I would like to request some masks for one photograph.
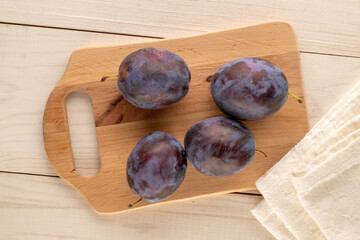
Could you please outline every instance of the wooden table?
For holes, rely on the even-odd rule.
[[[256,220],[249,211],[263,198],[257,193],[235,193],[164,205],[116,215],[97,215],[74,189],[58,178],[46,156],[42,135],[42,119],[44,107],[49,94],[64,72],[71,52],[79,47],[148,41],[152,39],[192,35],[199,33],[238,27],[273,20],[286,20],[293,26],[298,37],[310,125],[314,125],[328,110],[360,77],[360,0],[339,1],[333,0],[317,0],[311,2],[278,0],[274,1],[248,0],[239,2],[235,0],[217,1],[197,1],[183,0],[163,1],[159,0],[145,1],[79,0],[75,1],[53,0],[2,0],[0,4],[0,232],[0,239],[162,239],[274,239]],[[76,165],[85,174],[91,174],[96,165],[97,152],[88,99],[75,93],[67,101]]]

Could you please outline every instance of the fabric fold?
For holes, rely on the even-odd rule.
[[[285,225],[279,217],[271,208],[266,201],[267,200],[262,200],[252,211],[253,215],[259,220],[266,229],[274,235],[277,239],[282,240],[297,240],[294,236]]]
[[[312,179],[308,176],[316,176],[316,174],[325,173],[328,167],[327,163],[334,157],[341,160],[342,156],[338,153],[345,150],[348,152],[352,149],[357,149],[360,153],[360,146],[355,145],[350,149],[348,144],[357,138],[358,130],[360,127],[360,81],[345,96],[341,98],[321,120],[307,133],[305,137],[262,177],[256,183],[257,187],[266,200],[266,204],[262,201],[253,211],[255,217],[275,236],[279,239],[286,239],[280,236],[288,235],[287,230],[297,239],[301,240],[314,239],[326,239],[330,237],[336,239],[328,232],[323,231],[325,221],[318,221],[318,214],[315,215],[311,213],[312,207],[305,208],[304,204],[311,204],[310,198],[302,198],[302,196],[312,196],[308,190],[312,186],[319,184],[321,187],[321,181],[325,183],[327,178],[318,178]],[[283,234],[274,228],[268,220],[270,216],[277,216],[272,219],[277,222],[277,226],[285,226]],[[359,162],[359,157],[356,155],[352,155],[352,162]],[[305,194],[299,196],[299,191]],[[345,172],[342,170],[338,177]],[[267,204],[267,209],[262,206]],[[315,171],[314,175],[309,173]],[[335,169],[331,174],[335,174]],[[355,206],[360,208],[360,204]],[[306,180],[307,186],[304,185]],[[282,225],[278,222],[282,221]]]

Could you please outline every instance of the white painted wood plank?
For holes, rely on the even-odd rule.
[[[82,197],[59,178],[0,173],[0,239],[34,239],[38,240],[73,239],[85,239],[89,240],[106,239],[134,239],[138,240],[145,239],[192,239],[196,240],[225,239],[229,240],[234,239],[246,239],[268,240],[274,238],[257,221],[249,211],[263,198],[259,196],[232,194],[221,195],[176,203],[167,204],[115,215],[97,215]]]
[[[128,1],[124,0],[117,1],[109,0],[79,0],[75,1],[53,0],[2,0],[0,4],[0,21],[47,26],[97,31],[165,37],[181,36],[242,26],[274,20],[284,20],[289,22],[294,28],[298,36],[300,50],[305,51],[360,56],[360,0],[324,0],[306,1],[296,0],[292,1],[282,0],[247,0],[243,1],[231,0],[200,0],[196,1],[188,0],[174,0],[170,1],[156,0],[147,1],[139,0]]]
[[[119,44],[132,42],[147,41],[148,39],[115,35],[91,33],[31,27],[0,24],[0,108],[2,113],[0,117],[0,171],[10,171],[56,175],[47,158],[43,143],[42,126],[43,113],[47,99],[52,90],[60,79],[66,68],[71,52],[78,48],[90,45],[98,45]],[[83,145],[82,166],[86,168],[89,159],[97,156],[94,148],[86,149],[87,145]],[[75,106],[69,109],[76,116],[84,116],[79,112],[80,108]],[[77,122],[84,134],[91,131],[90,127],[84,130],[79,120]],[[73,143],[76,147],[82,138],[77,138]],[[74,105],[82,99],[73,98]]]
[[[42,117],[46,101],[51,91],[65,70],[69,56],[74,49],[91,45],[112,44],[146,40],[137,38],[112,35],[39,28],[8,25],[0,24],[0,108],[2,112],[0,119],[0,171],[9,171],[41,174],[56,175],[48,160],[44,149],[42,133]],[[301,57],[308,110],[311,126],[328,111],[327,110],[356,82],[356,76],[360,76],[360,58],[354,58],[308,54],[302,54]],[[83,124],[82,115],[83,108],[77,104],[82,100],[74,97],[71,109],[81,135],[72,142],[74,148],[79,149],[78,162],[82,168],[92,170],[96,165],[97,152],[94,144],[82,141],[91,130],[93,126]]]
[[[354,86],[356,82],[360,81],[360,58],[353,58],[332,56],[328,56],[312,54],[301,54],[301,59],[304,82],[305,93],[306,97],[310,126],[313,126],[321,117],[325,115],[336,102],[349,90]]]

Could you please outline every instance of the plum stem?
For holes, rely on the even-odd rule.
[[[266,153],[260,150],[256,149],[255,152],[257,152],[261,154],[265,157],[267,158],[267,155],[265,154]]]
[[[112,74],[114,75],[109,75],[102,77],[101,82],[105,81],[107,78],[111,78],[118,77],[118,75],[116,74]]]
[[[302,100],[302,99],[295,95],[289,92],[288,91],[288,95],[292,96],[294,98],[300,103],[304,102]]]
[[[130,208],[134,206],[140,202],[143,198],[138,199],[136,202],[132,203],[134,204],[130,204],[129,203],[128,208]]]

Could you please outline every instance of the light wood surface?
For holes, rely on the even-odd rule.
[[[1,227],[0,239],[60,239],[81,239],[88,240],[111,239],[186,239],[201,240],[226,238],[232,240],[239,239],[250,239],[265,240],[272,239],[271,235],[255,220],[249,210],[261,200],[260,196],[237,194],[228,194],[180,202],[171,204],[159,205],[149,208],[112,215],[100,215],[89,209],[88,205],[82,197],[59,178],[5,174],[0,174],[0,189],[5,190],[0,192],[0,223]]]
[[[0,3],[0,21],[83,30],[157,37],[168,37],[193,35],[199,33],[233,28],[270,21],[279,20],[287,21],[293,26],[298,37],[300,50],[310,52],[336,54],[360,57],[360,47],[359,43],[360,33],[360,0],[323,0],[309,1],[295,0],[291,1],[285,0],[266,1],[262,0],[231,0],[217,1],[199,0],[195,1],[191,0],[153,0],[149,1],[137,0],[128,1],[124,0],[115,1],[111,0],[72,1],[60,0],[8,0]]]
[[[281,68],[287,77],[290,91],[299,96],[303,96],[302,79],[298,51],[294,32],[286,22],[272,22],[243,28],[191,37],[145,43],[109,47],[85,48],[74,52],[71,57],[67,69],[48,99],[43,121],[45,145],[48,157],[61,178],[68,182],[80,192],[98,213],[110,213],[131,210],[177,200],[245,190],[256,190],[255,181],[261,176],[299,142],[309,129],[305,99],[302,105],[290,97],[280,112],[268,119],[246,123],[255,135],[257,148],[265,152],[268,157],[256,155],[251,165],[239,173],[229,177],[215,178],[199,173],[189,164],[184,182],[174,194],[162,202],[150,204],[144,201],[129,210],[128,205],[139,199],[128,187],[126,176],[126,160],[133,148],[142,137],[154,131],[165,131],[182,142],[188,129],[196,123],[207,118],[223,115],[213,102],[210,92],[210,84],[206,79],[213,74],[225,63],[241,57],[250,56],[265,58]],[[145,110],[132,106],[118,93],[116,77],[101,83],[102,76],[117,72],[119,62],[132,52],[145,47],[156,47],[169,50],[180,55],[188,64],[192,77],[189,92],[183,100],[167,108],[159,110]],[[98,173],[91,177],[85,177],[79,174],[74,164],[65,105],[65,100],[70,92],[79,91],[87,92],[92,99],[100,157],[100,168]]]
[[[11,24],[0,24],[0,129],[0,239],[125,239],[161,239],[161,235],[168,239],[274,239],[259,224],[249,212],[260,199],[241,194],[228,194],[171,204],[110,216],[100,216],[92,211],[80,195],[60,179],[53,181],[56,174],[46,156],[42,138],[42,114],[49,94],[65,71],[70,54],[77,48],[94,45],[120,44],[134,42],[141,42],[152,39],[120,35],[125,30],[126,20],[120,28],[117,12],[123,11],[118,6],[112,5],[114,12],[108,16],[105,10],[109,4],[93,6],[94,1],[85,0],[68,3],[59,7],[54,0],[50,3],[31,1],[21,1],[24,7],[18,6],[20,1],[0,1],[1,21]],[[357,50],[360,45],[348,45],[349,41],[360,42],[360,38],[353,35],[358,30],[359,0],[341,1],[316,1],[312,2],[294,1],[286,2],[287,7],[283,8],[280,1],[271,2],[265,1],[238,2],[234,1],[209,1],[207,5],[198,1],[172,1],[172,6],[160,6],[154,9],[154,1],[141,3],[143,8],[152,9],[156,14],[137,12],[133,9],[140,8],[139,3],[126,2],[126,7],[138,22],[142,21],[148,23],[152,35],[161,36],[166,32],[170,36],[183,36],[183,33],[175,34],[185,21],[189,34],[205,31],[227,29],[276,19],[289,21],[294,27],[299,39],[299,44],[309,119],[311,127],[354,84],[360,74],[360,58],[346,56],[354,56],[351,52]],[[94,164],[89,164],[88,159],[96,161],[96,142],[89,145],[83,142],[91,132],[91,121],[86,121],[87,110],[79,105],[83,102],[81,96],[75,95],[69,99],[68,110],[72,112],[77,138],[72,138],[72,145],[78,154],[77,165],[86,172],[94,168]],[[61,19],[62,24],[70,14],[75,3],[82,18],[95,19],[92,15],[96,10],[99,14],[99,18],[107,17],[110,21],[98,24],[99,29],[114,24],[113,31],[117,34],[108,34],[45,28],[40,26],[49,26],[54,17]],[[12,24],[11,15],[23,19],[23,24],[31,24],[40,15],[39,27],[31,27]],[[67,23],[80,30],[95,27],[97,20],[80,27],[75,24],[78,18],[74,17]],[[231,12],[240,14],[231,16],[222,11],[223,8],[228,8]],[[193,17],[178,9],[178,5],[184,6]],[[142,24],[131,27],[135,32]],[[229,217],[235,210],[237,215],[233,218]],[[342,52],[344,45],[350,52]],[[48,7],[47,14],[41,9]],[[245,205],[244,199],[250,203]],[[41,174],[36,176],[28,174]],[[226,210],[228,204],[231,208]]]

